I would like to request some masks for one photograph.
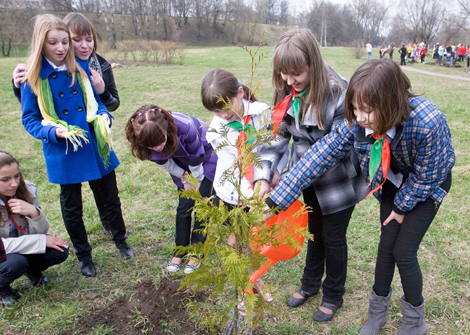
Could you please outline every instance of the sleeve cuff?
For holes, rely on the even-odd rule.
[[[110,99],[111,95],[105,88],[105,91],[101,94],[99,95],[100,99],[103,103],[104,104]]]
[[[270,209],[274,209],[275,210],[275,214],[278,214],[281,210],[281,208],[269,197],[267,197],[265,201],[265,202]]]
[[[407,213],[401,210],[394,204],[393,203],[392,209],[394,212],[400,215],[403,215]]]

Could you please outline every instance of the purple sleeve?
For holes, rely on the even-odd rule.
[[[180,139],[183,146],[189,155],[188,165],[193,166],[197,166],[203,163],[205,159],[205,152],[203,144],[198,130],[195,125],[191,123],[188,132]]]

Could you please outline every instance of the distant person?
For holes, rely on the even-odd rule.
[[[407,50],[405,45],[403,44],[401,48],[399,50],[401,61],[400,65],[401,65],[405,66],[406,64],[406,60]]]
[[[466,53],[466,48],[462,45],[464,44],[459,44],[459,46],[457,50],[458,54],[458,61],[460,62],[464,61],[464,57]]]
[[[425,63],[426,59],[426,55],[427,49],[426,45],[423,43],[422,42],[420,49],[421,63]]]
[[[434,60],[435,58],[437,61],[438,57],[438,53],[439,43],[436,43],[433,48],[433,52],[432,56]]]
[[[446,49],[446,59],[447,67],[450,67],[451,62],[452,58],[452,46],[450,45],[448,45]]]
[[[366,45],[367,54],[367,58],[369,61],[372,57],[372,46],[370,42],[369,41]]]
[[[384,57],[384,53],[386,49],[385,45],[384,44],[383,42],[379,48],[379,58],[383,58]]]
[[[18,293],[13,292],[10,286],[12,282],[23,275],[28,277],[33,286],[45,285],[50,281],[42,272],[54,265],[64,262],[70,253],[65,241],[61,238],[48,235],[49,223],[39,206],[36,186],[32,183],[23,179],[18,162],[14,157],[4,151],[0,151],[0,305],[10,306],[16,303],[21,297]]]
[[[390,43],[388,49],[387,48],[388,57],[386,57],[393,60],[393,53],[395,48],[393,43]]]
[[[443,45],[439,45],[438,50],[438,58],[436,62],[437,63],[440,65],[442,64],[442,60],[444,56],[446,51]]]
[[[416,61],[417,55],[417,45],[415,44],[413,44],[411,50],[411,63],[414,63]]]

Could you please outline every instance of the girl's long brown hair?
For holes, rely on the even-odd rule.
[[[31,42],[29,55],[26,63],[28,70],[22,82],[28,81],[34,94],[37,95],[38,89],[38,85],[40,85],[40,74],[42,63],[43,49],[48,32],[52,30],[59,30],[67,32],[69,41],[69,48],[64,60],[68,72],[72,77],[71,86],[73,85],[76,76],[75,72],[78,70],[84,81],[87,76],[83,69],[76,62],[72,43],[68,29],[63,20],[51,14],[43,14],[35,17],[35,23]]]
[[[166,141],[166,144],[162,152],[167,157],[171,157],[178,147],[178,131],[173,118],[170,112],[155,105],[145,105],[132,114],[126,125],[126,136],[131,145],[131,152],[133,156],[141,160],[150,160],[150,148],[158,146]]]
[[[379,134],[384,134],[389,130],[393,128],[406,123],[409,119],[411,109],[416,108],[410,104],[409,98],[419,96],[411,92],[411,85],[410,81],[397,64],[388,58],[377,59],[369,60],[359,67],[353,75],[350,81],[345,100],[345,116],[351,126],[354,120],[356,120],[353,109],[358,108],[362,109],[367,108],[374,112],[376,122],[374,131]]]
[[[77,35],[81,36],[85,35],[89,35],[93,37],[94,49],[91,56],[94,56],[98,47],[98,41],[96,32],[95,28],[90,20],[84,15],[80,13],[76,12],[71,12],[64,17],[64,21],[66,25],[70,32],[72,32]]]
[[[324,129],[323,114],[323,110],[325,101],[328,94],[334,95],[330,82],[328,66],[324,61],[321,55],[319,45],[313,33],[308,29],[295,29],[286,32],[281,35],[277,42],[273,59],[273,75],[272,80],[274,91],[274,104],[279,103],[283,98],[292,93],[291,88],[281,77],[281,72],[286,74],[297,73],[302,73],[308,65],[310,72],[310,83],[308,91],[305,95],[303,107],[299,114],[301,122],[311,104],[315,113],[318,128]],[[342,91],[339,78],[330,78],[336,82],[340,90]]]
[[[207,110],[212,111],[224,110],[222,109],[227,106],[227,101],[236,97],[237,97],[239,87],[243,86],[244,94],[243,98],[252,102],[257,101],[256,97],[252,91],[246,86],[242,84],[238,80],[233,74],[225,70],[219,69],[214,69],[207,74],[204,78],[201,87],[201,96],[203,105]]]
[[[27,188],[27,187],[20,170],[20,179],[18,188],[15,194],[16,198],[24,201],[30,204],[33,204],[33,197],[32,195]],[[0,151],[0,168],[1,168],[6,165],[10,165],[16,163],[19,167],[19,162],[10,154],[4,151]]]

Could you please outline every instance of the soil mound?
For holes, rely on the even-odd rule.
[[[193,321],[189,317],[188,312],[185,308],[185,304],[190,300],[203,301],[205,297],[203,293],[194,294],[189,290],[178,291],[180,284],[179,280],[164,276],[157,290],[151,278],[146,279],[133,287],[133,292],[129,299],[125,297],[117,298],[103,308],[80,318],[75,329],[61,333],[62,335],[83,334],[92,334],[100,327],[113,330],[108,334],[119,334],[134,335],[149,334],[153,335],[166,334],[179,334],[198,335],[207,334],[206,330],[202,329]]]

